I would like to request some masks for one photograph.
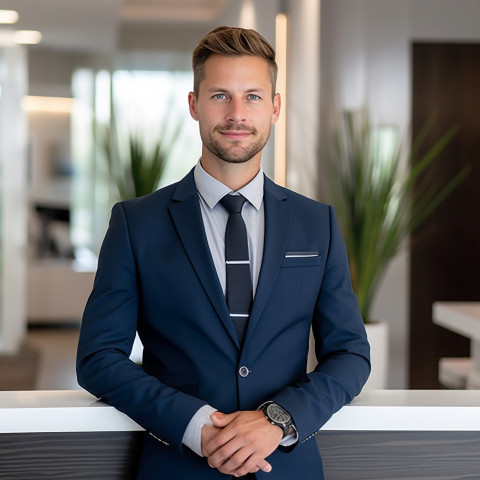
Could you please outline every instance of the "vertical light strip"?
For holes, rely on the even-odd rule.
[[[282,186],[286,186],[286,157],[287,135],[286,126],[287,128],[287,16],[283,13],[276,15],[276,59],[278,67],[277,87],[277,91],[281,96],[281,114],[275,126],[274,159],[274,179],[276,183]]]

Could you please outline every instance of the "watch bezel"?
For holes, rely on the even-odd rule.
[[[267,419],[271,424],[279,427],[283,430],[284,436],[288,433],[290,428],[292,425],[292,418],[288,411],[287,411],[281,406],[274,402],[270,402],[270,403],[263,405],[262,408]],[[275,411],[279,411],[283,412],[281,413],[287,417],[287,421],[281,421],[276,418]]]

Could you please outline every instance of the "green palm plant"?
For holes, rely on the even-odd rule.
[[[166,120],[159,133],[158,138],[150,148],[139,133],[129,133],[125,142],[120,140],[113,122],[110,126],[106,127],[101,144],[107,163],[108,174],[115,187],[115,196],[120,200],[124,200],[145,195],[157,189],[172,149],[179,136],[182,126],[182,122],[178,121],[173,130],[168,130]]]
[[[459,130],[453,126],[420,158],[415,161],[430,129],[429,125],[425,126],[413,142],[411,149],[406,146],[406,142],[395,141],[390,148],[386,148],[371,123],[367,112],[346,112],[336,132],[334,154],[329,157],[328,168],[330,175],[332,200],[338,213],[339,224],[347,247],[351,272],[352,285],[358,300],[364,322],[370,321],[370,310],[376,291],[389,263],[399,251],[405,238],[418,227],[459,184],[468,173],[468,167],[464,168],[444,185],[439,185],[423,174],[427,168],[438,156]]]

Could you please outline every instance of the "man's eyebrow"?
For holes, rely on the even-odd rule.
[[[207,90],[212,91],[227,91],[227,89],[225,88],[219,87],[215,87],[215,86],[210,88]]]
[[[212,92],[229,93],[230,91],[231,90],[222,87],[212,87],[208,89],[208,92],[214,93]],[[253,93],[265,93],[265,90],[260,87],[251,87],[253,88],[246,89],[245,92],[246,94]]]
[[[255,87],[246,90],[246,93],[265,93],[265,90],[259,87]]]

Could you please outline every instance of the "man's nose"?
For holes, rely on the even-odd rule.
[[[239,98],[232,98],[228,105],[228,109],[226,115],[227,121],[232,122],[241,122],[246,119],[245,114],[245,106],[243,100]]]

